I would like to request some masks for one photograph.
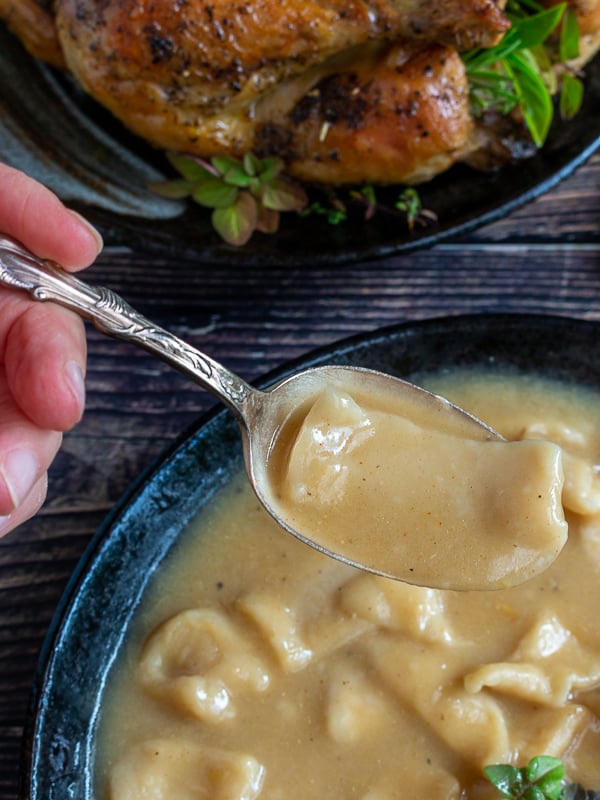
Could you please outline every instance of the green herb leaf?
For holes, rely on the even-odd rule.
[[[565,769],[564,765],[560,759],[556,757],[543,755],[532,758],[525,768],[525,777],[531,782],[537,782],[549,780],[554,781],[563,781],[565,774]]]
[[[257,176],[261,168],[261,162],[253,153],[249,152],[244,155],[243,162],[243,168],[246,174],[251,177]]]
[[[510,765],[491,765],[484,768],[484,772],[489,781],[499,790],[504,797],[513,797],[515,792],[520,788],[522,784],[520,772],[518,769]]]
[[[467,68],[467,73],[488,66],[496,65],[513,52],[532,48],[543,44],[547,37],[557,28],[567,5],[563,3],[530,16],[522,14],[517,15],[513,13],[508,14],[512,27],[507,31],[498,44],[490,48],[484,49],[478,49],[462,54],[462,58]]]
[[[283,171],[284,163],[280,158],[270,157],[262,160],[260,167],[259,177],[262,182],[267,182],[279,175]]]
[[[307,216],[314,214],[326,217],[328,223],[334,226],[338,225],[346,220],[348,216],[347,210],[344,204],[340,200],[336,199],[330,204],[326,205],[319,201],[314,201],[308,206],[300,212],[300,216]]]
[[[238,188],[225,183],[222,179],[212,177],[197,184],[194,188],[192,194],[193,200],[201,205],[212,208],[227,208],[233,204],[238,194]]]
[[[513,26],[502,39],[508,39],[510,43],[515,42],[515,49],[528,49],[544,43],[547,38],[558,26],[566,9],[566,3],[562,3],[529,17],[525,17],[514,22]]]
[[[498,109],[503,114],[508,114],[514,109],[518,102],[518,98],[511,80],[503,73],[497,70],[488,70],[482,69],[469,72],[471,102],[475,116],[479,116],[485,111],[490,108]]]
[[[580,55],[580,30],[577,16],[573,8],[569,7],[564,16],[560,34],[559,47],[560,59],[562,63],[575,59]]]
[[[583,83],[576,77],[569,73],[565,73],[562,78],[559,104],[561,119],[568,120],[574,117],[580,109],[583,101],[584,89]]]
[[[274,178],[262,185],[260,193],[261,200],[266,208],[279,211],[301,211],[306,205],[308,200],[305,192],[303,188],[283,178]]]
[[[213,211],[212,218],[213,227],[226,242],[235,246],[242,246],[248,242],[256,228],[258,212],[255,198],[247,192],[241,191],[237,196],[233,204],[225,208],[218,208]]]
[[[236,246],[245,244],[255,231],[272,234],[279,229],[281,211],[297,211],[302,217],[312,213],[325,216],[330,224],[337,225],[348,218],[346,203],[333,191],[327,194],[328,205],[315,201],[309,207],[307,194],[304,188],[281,174],[284,164],[280,158],[259,158],[249,152],[240,160],[227,155],[213,157],[209,163],[182,154],[168,154],[173,164],[185,176],[180,179],[154,183],[151,188],[165,196],[181,198],[189,196],[200,205],[213,209],[211,218],[214,228],[225,241]],[[378,203],[374,187],[367,185],[347,193],[350,199],[359,202],[365,210],[365,218],[369,219],[379,209],[392,214],[400,211],[405,214],[411,231],[416,221],[424,225],[437,220],[435,213],[422,209],[416,189],[407,189],[394,209],[383,206]]]
[[[188,181],[195,182],[209,176],[214,173],[209,170],[206,165],[195,159],[183,154],[172,152],[166,153],[167,158],[173,167]]]
[[[248,188],[255,179],[254,177],[246,172],[242,164],[237,162],[227,168],[227,170],[222,174],[222,179],[225,183],[242,188]]]
[[[231,169],[239,165],[239,161],[232,157],[227,155],[218,155],[211,158],[211,164],[219,175],[224,175]]]
[[[564,788],[565,768],[561,760],[552,756],[539,756],[532,759],[525,767],[519,768],[507,764],[491,765],[484,768],[484,772],[489,781],[496,787],[503,797],[509,800],[563,800],[562,795]]]
[[[417,191],[411,187],[407,187],[400,195],[395,204],[395,208],[402,211],[406,214],[408,226],[412,232],[415,222],[419,219],[422,212],[422,206],[420,197]]]
[[[470,87],[471,106],[474,114],[479,116],[490,108],[505,114],[511,113],[517,105],[534,142],[538,147],[544,143],[553,119],[553,95],[557,93],[559,84],[554,67],[553,50],[544,46],[548,37],[560,28],[560,57],[562,62],[572,59],[579,50],[579,28],[575,13],[564,2],[544,10],[536,0],[509,0],[506,9],[512,25],[499,43],[492,48],[467,52],[463,56]],[[566,120],[574,115],[581,105],[583,85],[567,72],[561,84],[561,113]]]
[[[531,136],[536,146],[541,147],[545,140],[553,118],[553,104],[552,97],[539,72],[531,55],[526,50],[518,53],[513,53],[505,60],[505,66],[510,75],[519,100],[519,106]]]
[[[360,188],[357,193],[359,197],[363,198],[366,203],[365,219],[368,220],[374,216],[378,203],[374,187],[370,185],[365,185]]]

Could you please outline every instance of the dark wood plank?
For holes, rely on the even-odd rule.
[[[467,240],[475,242],[479,241],[566,242],[600,242],[600,154],[596,153],[586,164],[552,190],[508,216],[472,234]]]

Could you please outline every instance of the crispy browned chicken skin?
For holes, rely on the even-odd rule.
[[[422,182],[448,168],[470,143],[474,123],[469,112],[468,88],[462,61],[454,49],[438,45],[428,45],[422,50],[413,51],[402,45],[389,45],[356,58],[348,68],[328,74],[297,102],[280,123],[270,122],[257,130],[254,147],[260,155],[278,153],[287,160],[290,172],[300,179],[311,182],[352,183]]]
[[[496,133],[475,123],[469,110],[467,81],[458,50],[489,46],[499,40],[509,25],[502,11],[505,0],[157,0],[56,0],[52,9],[50,0],[0,0],[0,14],[33,54],[59,67],[63,61],[82,86],[130,129],[159,148],[186,152],[206,157],[221,153],[240,155],[248,151],[284,157],[288,172],[306,181],[342,183],[416,183],[428,179],[462,159],[480,166],[493,165]],[[580,22],[586,58],[598,47],[600,0],[571,0]]]
[[[500,38],[508,24],[497,4],[488,0],[363,0],[99,0],[57,0],[56,19],[67,66],[86,89],[134,131],[157,146],[207,156],[219,153],[241,154],[249,150],[282,154],[291,172],[307,180],[344,182],[421,180],[449,166],[467,144],[472,125],[468,107],[466,79],[454,46],[489,45]]]

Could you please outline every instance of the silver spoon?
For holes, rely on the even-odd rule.
[[[37,257],[12,238],[0,234],[0,283],[8,287],[27,291],[34,300],[55,302],[89,320],[102,332],[140,346],[172,366],[215,395],[231,410],[241,430],[245,466],[249,480],[260,502],[281,527],[311,546],[346,563],[384,576],[419,582],[415,576],[391,575],[384,563],[364,565],[356,562],[343,553],[333,552],[312,540],[306,531],[295,530],[280,516],[268,473],[269,459],[280,428],[302,405],[330,385],[346,388],[349,384],[372,396],[393,395],[422,409],[422,415],[441,420],[460,435],[477,440],[502,440],[501,436],[487,425],[445,399],[407,382],[376,371],[346,366],[324,366],[306,370],[285,379],[265,392],[258,390],[220,364],[169,332],[155,325],[138,313],[118,295],[106,288],[90,286],[55,264]]]

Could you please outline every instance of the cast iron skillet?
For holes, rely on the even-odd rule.
[[[566,124],[557,120],[543,149],[533,157],[493,173],[481,173],[459,165],[418,189],[424,206],[437,214],[438,224],[409,231],[404,219],[380,211],[367,224],[358,209],[345,224],[331,226],[321,217],[298,218],[296,214],[285,214],[280,231],[275,236],[256,235],[242,249],[225,245],[211,229],[208,213],[199,207],[161,199],[147,190],[149,181],[173,174],[162,156],[131,135],[106,112],[77,89],[73,81],[30,57],[12,35],[0,24],[0,159],[19,167],[53,188],[62,198],[81,211],[101,229],[107,243],[157,251],[177,257],[193,255],[200,265],[235,264],[246,266],[271,264],[295,266],[334,265],[371,259],[428,246],[504,216],[518,206],[549,190],[590,156],[600,144],[600,56],[586,67],[584,106],[575,118]],[[399,190],[378,191],[378,200],[391,208]]]
[[[94,792],[94,762],[97,725],[107,679],[118,659],[131,619],[165,558],[198,510],[210,502],[213,493],[242,468],[240,437],[235,423],[227,412],[219,409],[203,418],[133,485],[95,535],[70,581],[43,646],[33,688],[30,716],[23,740],[20,800],[101,800]],[[600,389],[600,325],[566,318],[531,315],[479,315],[444,318],[390,327],[319,350],[261,382],[262,387],[300,367],[334,363],[368,366],[408,379],[416,373],[455,366],[489,367],[518,373],[536,371],[545,376]]]

